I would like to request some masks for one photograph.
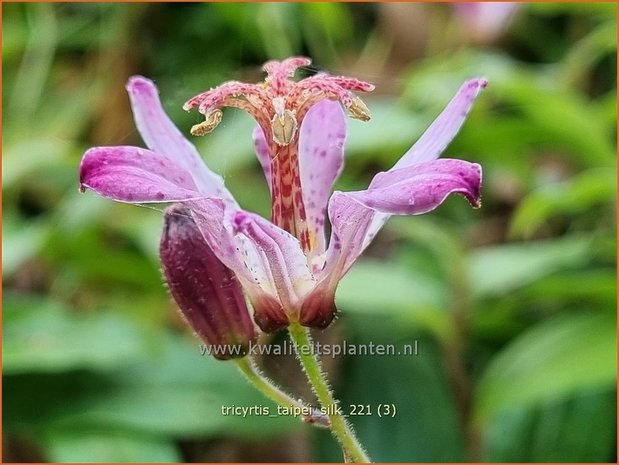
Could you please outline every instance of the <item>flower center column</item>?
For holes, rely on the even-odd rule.
[[[272,185],[272,222],[298,238],[304,250],[309,251],[311,247],[301,186],[298,157],[298,138],[296,135],[289,145],[273,144],[273,157],[271,161]]]

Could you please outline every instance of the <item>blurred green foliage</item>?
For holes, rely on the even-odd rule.
[[[393,219],[342,283],[336,299],[342,315],[324,337],[337,341],[405,344],[418,339],[420,354],[412,357],[342,357],[328,364],[341,404],[396,404],[396,418],[372,416],[350,418],[376,461],[616,461],[616,5],[611,3],[523,4],[501,36],[489,44],[470,43],[448,4],[232,3],[204,4],[3,3],[3,386],[5,461],[99,461],[118,462],[342,460],[331,437],[291,419],[222,416],[220,405],[270,405],[228,364],[200,357],[197,342],[177,318],[158,271],[157,247],[162,220],[160,210],[122,205],[77,192],[78,164],[84,149],[94,145],[141,144],[130,115],[123,83],[137,72],[157,81],[165,107],[184,132],[200,117],[180,111],[185,98],[228,79],[257,80],[261,62],[294,54],[311,55],[317,69],[358,76],[377,84],[377,93],[366,100],[374,116],[370,123],[350,122],[345,173],[336,188],[362,189],[375,171],[387,169],[413,143],[466,78],[484,74],[490,81],[461,132],[444,155],[473,160],[484,165],[484,207],[472,212],[460,198],[450,199],[430,216]],[[217,132],[195,142],[209,165],[220,173],[245,208],[268,215],[268,192],[252,152],[249,117],[229,110]],[[263,360],[270,375],[291,391],[309,398],[300,373],[281,360]]]

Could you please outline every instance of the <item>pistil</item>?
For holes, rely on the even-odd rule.
[[[366,121],[370,119],[369,111],[363,102],[353,92],[368,92],[373,90],[374,85],[352,78],[319,74],[297,81],[292,80],[297,69],[312,64],[308,58],[294,57],[281,62],[269,61],[262,68],[268,75],[262,84],[252,84],[230,81],[190,99],[183,107],[188,110],[196,106],[207,120],[192,127],[191,133],[196,136],[204,135],[212,131],[221,121],[221,108],[227,106],[245,110],[253,116],[263,131],[269,148],[272,204],[272,222],[298,238],[304,251],[311,252],[315,246],[316,240],[307,221],[298,157],[299,133],[303,119],[311,107],[320,100],[327,99],[340,101],[351,118]]]
[[[299,239],[304,250],[309,251],[312,245],[310,239],[299,171],[297,140],[287,145],[271,144],[275,154],[271,159],[272,211],[272,222],[281,228],[289,232]]]

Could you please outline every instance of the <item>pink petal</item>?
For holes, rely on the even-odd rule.
[[[337,311],[335,304],[335,291],[338,283],[334,284],[328,280],[323,280],[320,284],[313,289],[309,294],[305,296],[300,312],[299,319],[300,323],[305,326],[324,329],[332,322],[336,315]]]
[[[478,94],[487,84],[487,79],[477,78],[466,82],[460,88],[455,96],[443,111],[419,139],[391,169],[397,169],[415,164],[433,160],[439,157],[444,150],[457,134],[470,110]]]
[[[320,277],[328,276],[335,286],[340,278],[345,274],[356,259],[365,249],[373,237],[369,236],[368,231],[376,215],[376,211],[363,205],[348,193],[336,191],[329,202],[329,215],[332,227],[331,236],[325,266]]]
[[[253,316],[255,323],[259,326],[262,331],[269,333],[281,329],[286,328],[290,323],[289,317],[283,308],[281,303],[272,296],[266,293],[258,291],[249,295],[254,311]]]
[[[271,156],[269,146],[264,135],[264,132],[258,124],[252,134],[255,149],[258,160],[263,170],[267,182],[269,186],[269,190],[271,190]]]
[[[412,215],[425,213],[436,208],[452,193],[458,193],[465,196],[475,208],[480,205],[481,169],[480,165],[460,160],[445,159],[436,160],[383,173],[376,176],[372,184],[378,184],[379,187],[357,192],[337,192],[332,196],[329,206],[329,214],[332,225],[332,233],[325,267],[320,275],[321,280],[328,276],[335,286],[337,281],[350,267],[356,259],[370,243],[389,217],[394,214],[403,214]]]
[[[235,232],[245,238],[244,242],[246,255],[253,261],[246,264],[265,271],[269,275],[272,285],[285,308],[294,309],[300,297],[307,293],[313,287],[314,279],[310,272],[307,260],[298,240],[293,236],[258,215],[242,211],[237,211],[232,221]]]
[[[315,281],[309,270],[307,259],[301,248],[298,240],[290,234],[257,215],[237,209],[227,209],[223,201],[215,198],[187,202],[205,239],[222,262],[237,274],[252,302],[256,315],[255,320],[264,331],[271,331],[287,325],[290,318],[296,316],[301,298],[314,287]]]
[[[326,208],[334,183],[342,171],[344,159],[344,146],[346,135],[346,119],[340,103],[335,101],[323,100],[314,105],[306,115],[301,126],[299,140],[299,159],[301,183],[305,208],[310,231],[316,237],[316,247],[314,253],[321,254],[325,251],[325,234],[324,229]]]
[[[105,197],[122,202],[141,203],[178,201],[201,197],[190,174],[164,156],[146,149],[127,146],[101,147],[89,149],[82,158],[80,169],[80,190],[91,189]]]
[[[206,196],[223,198],[227,201],[236,204],[231,194],[225,187],[222,178],[207,168],[196,149],[182,134],[169,118],[162,108],[157,89],[153,82],[141,76],[134,76],[126,83],[134,115],[135,123],[146,145],[152,150],[159,153],[191,174],[195,184],[200,192]]]
[[[263,267],[260,263],[254,264],[246,244],[247,240],[242,237],[237,237],[231,224],[230,217],[235,215],[235,212],[226,212],[226,205],[222,199],[205,199],[198,201],[192,201],[185,203],[192,210],[192,215],[206,242],[220,261],[226,266],[235,272],[254,308],[254,320],[263,331],[270,332],[287,326],[289,321],[270,278],[270,270]]]
[[[229,220],[230,213],[226,211],[226,204],[222,199],[214,198],[208,198],[184,202],[191,211],[193,217],[205,240],[220,260],[229,268],[235,271],[245,287],[255,290],[265,287],[267,283],[257,278],[245,264],[243,251],[235,236]]]
[[[437,208],[451,193],[458,193],[464,195],[474,207],[478,207],[480,200],[481,176],[481,165],[455,159],[443,159],[430,161],[383,173],[376,176],[371,184],[375,187],[363,191],[347,193],[352,197],[367,207],[383,213],[412,215],[425,213]]]
[[[456,95],[423,135],[391,169],[375,176],[368,190],[348,193],[335,192],[329,204],[329,215],[333,226],[325,267],[320,274],[320,280],[330,279],[332,288],[367,246],[392,214],[420,214],[430,211],[440,205],[450,193],[459,193],[467,197],[473,206],[478,206],[481,181],[481,166],[459,160],[436,160],[460,129],[479,91],[487,85],[487,80],[478,77],[463,84]]]
[[[334,299],[336,289],[341,278],[367,246],[372,238],[368,236],[368,230],[377,214],[374,210],[365,207],[346,193],[340,192],[335,192],[329,201],[329,215],[332,227],[330,241],[324,268],[318,274],[318,284],[304,298],[300,313],[300,322],[306,326],[323,328],[329,325],[335,316],[336,310]]]

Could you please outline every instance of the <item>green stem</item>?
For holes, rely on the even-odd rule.
[[[331,424],[331,431],[341,445],[346,461],[357,463],[369,463],[370,459],[357,439],[351,426],[340,412],[336,401],[333,396],[318,359],[314,353],[310,335],[308,329],[298,324],[292,324],[288,328],[292,342],[297,346],[296,354],[323,408],[328,414]]]
[[[306,405],[287,394],[276,386],[265,376],[262,373],[253,360],[249,357],[234,359],[240,370],[253,385],[266,396],[281,406],[288,408],[292,408],[301,413],[301,418],[304,422],[314,424],[317,426],[330,427],[330,422],[328,417],[321,413],[319,409]]]

